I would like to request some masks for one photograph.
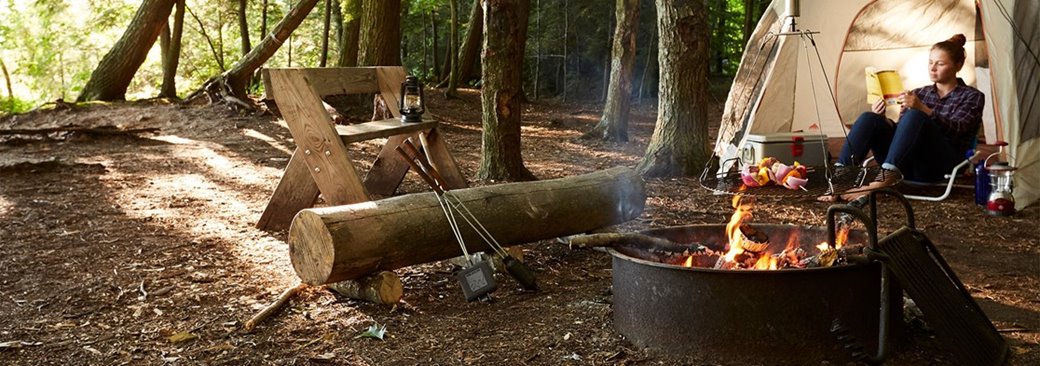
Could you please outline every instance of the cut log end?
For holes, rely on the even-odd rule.
[[[355,280],[350,280],[332,283],[328,285],[330,289],[342,295],[350,298],[363,300],[374,303],[381,304],[394,304],[400,301],[403,296],[403,285],[399,278],[395,273],[388,271],[384,271]]]
[[[319,285],[327,283],[332,274],[335,258],[335,250],[332,235],[319,215],[310,211],[304,210],[297,214],[289,230],[289,241],[291,262],[299,278],[308,285]],[[301,245],[297,243],[307,243],[307,245]]]

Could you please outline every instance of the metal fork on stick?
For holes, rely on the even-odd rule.
[[[461,249],[468,265],[457,276],[467,301],[483,298],[490,299],[490,293],[497,289],[497,284],[494,279],[492,272],[488,264],[482,261],[475,261],[469,254],[457,222],[449,204],[444,199],[438,183],[434,180],[432,176],[423,171],[421,166],[416,163],[418,155],[408,153],[399,145],[395,150],[401,155],[423,180],[434,188],[437,200]]]
[[[410,152],[403,155],[414,157],[412,164],[418,161],[419,167],[413,167],[417,174],[429,176],[424,179],[435,191],[449,209],[447,212],[456,214],[462,218],[495,253],[499,255],[506,270],[527,291],[538,291],[537,282],[532,270],[514,257],[500,245],[494,237],[456,195],[449,191],[442,176],[436,168],[431,165],[430,156],[421,154],[414,144],[409,140],[405,140],[401,145]],[[427,155],[430,151],[426,142],[425,135],[420,133],[419,139]]]

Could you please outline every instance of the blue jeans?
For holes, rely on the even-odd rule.
[[[965,152],[957,150],[940,129],[937,122],[919,110],[911,109],[904,112],[898,123],[893,125],[885,116],[870,112],[865,112],[860,115],[851,129],[840,153],[838,162],[844,165],[857,165],[863,162],[868,151],[872,152],[876,160],[879,164],[897,167],[907,180],[931,182],[939,180],[955,166],[963,160]]]

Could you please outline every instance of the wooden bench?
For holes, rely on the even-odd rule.
[[[425,120],[420,123],[402,123],[396,107],[400,98],[400,86],[406,74],[401,67],[365,67],[360,68],[296,68],[266,69],[262,71],[267,96],[274,99],[297,146],[289,161],[277,186],[257,224],[260,229],[276,230],[288,228],[293,217],[301,210],[313,206],[320,194],[328,205],[341,205],[369,201],[372,193],[387,197],[394,193],[410,167],[393,150],[405,140],[421,133],[426,134],[433,163],[441,172],[450,188],[465,188],[466,183],[437,128],[437,121]],[[363,93],[380,94],[396,118],[343,126],[334,124],[321,102],[324,96]],[[363,181],[359,177],[346,148],[347,144],[379,138],[388,138]]]

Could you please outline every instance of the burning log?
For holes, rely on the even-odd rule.
[[[341,206],[304,209],[295,217],[289,232],[290,259],[297,274],[305,283],[315,285],[359,278],[370,273],[451,258],[462,254],[434,192],[399,196],[377,201]],[[642,178],[632,169],[620,167],[583,175],[543,181],[505,184],[456,190],[452,192],[481,222],[500,244],[508,246],[580,233],[634,219],[642,213],[646,197]],[[470,252],[490,250],[472,230],[463,230],[462,234]]]
[[[761,253],[769,246],[769,237],[764,233],[755,229],[749,224],[745,223],[740,225],[737,233],[742,247],[745,251],[755,253]]]

